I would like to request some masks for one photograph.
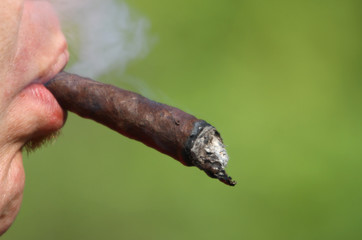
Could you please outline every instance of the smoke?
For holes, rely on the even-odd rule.
[[[51,0],[58,12],[62,24],[63,30],[67,38],[70,48],[71,58],[70,65],[67,71],[94,78],[110,71],[117,71],[122,73],[125,69],[128,63],[132,60],[143,57],[148,53],[149,42],[147,38],[147,34],[149,27],[149,23],[146,19],[136,15],[124,2],[119,2],[112,0]]]

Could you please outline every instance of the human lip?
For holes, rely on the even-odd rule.
[[[24,89],[32,100],[39,106],[39,110],[42,109],[42,111],[47,113],[46,116],[46,121],[43,121],[44,125],[42,130],[46,132],[50,131],[57,130],[63,126],[65,122],[67,116],[66,111],[62,109],[55,97],[53,95],[44,85],[46,83],[54,77],[55,75],[63,70],[69,60],[69,53],[67,49],[67,44],[65,43],[59,50],[58,56],[44,75],[37,81],[32,83]]]
[[[27,122],[26,126],[30,126],[29,129],[24,129],[23,133],[19,134],[25,139],[29,140],[47,135],[59,129],[64,125],[67,115],[53,95],[44,85],[46,83],[64,68],[69,58],[69,54],[65,46],[62,50],[61,48],[57,57],[49,66],[47,71],[42,74],[36,79],[30,82],[17,94],[15,99],[16,109],[23,109],[18,113],[24,116],[22,119],[27,118],[21,122]]]
[[[24,89],[29,95],[29,97],[33,99],[33,101],[37,103],[40,109],[44,109],[42,111],[46,112],[46,121],[43,121],[44,125],[42,129],[43,132],[48,133],[46,132],[57,130],[63,126],[65,122],[67,116],[66,111],[62,109],[58,102],[53,95],[44,85],[46,83],[54,77],[58,73],[62,71],[65,67],[69,59],[69,53],[67,49],[67,44],[65,43],[62,48],[60,48],[58,56],[51,66],[43,76],[37,81],[32,83]]]
[[[65,67],[67,63],[69,60],[69,53],[67,49],[67,44],[65,43],[63,47],[59,50],[59,52],[58,56],[46,71],[36,82],[38,82],[42,84],[44,84],[54,77],[57,73],[61,72]]]
[[[44,85],[46,83],[54,77],[58,73],[62,71],[65,67],[69,59],[69,53],[67,49],[67,44],[65,43],[62,48],[60,48],[58,57],[56,59],[51,65],[51,66],[45,75],[41,76],[43,77],[39,79],[39,84],[35,83],[29,85],[26,89],[34,99],[39,105],[46,113],[47,118],[43,127],[43,131],[47,132],[48,131],[58,130],[60,128],[64,125],[67,115],[65,110],[63,110],[56,99],[53,95]]]

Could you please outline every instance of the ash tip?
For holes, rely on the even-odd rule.
[[[231,186],[235,186],[237,183],[236,181],[232,180],[233,179],[229,176],[228,175],[225,171],[226,170],[221,170],[216,176],[217,180],[218,178],[219,180],[227,185]]]
[[[227,185],[232,186],[236,186],[236,181],[232,180],[232,179],[225,171],[229,158],[224,145],[221,137],[218,131],[212,126],[208,124],[204,124],[203,126],[194,125],[198,128],[198,132],[195,137],[192,141],[190,152],[191,157],[193,165],[204,171],[208,176],[212,178],[216,178]]]
[[[212,163],[208,161],[203,164],[198,166],[199,168],[200,169],[204,171],[209,177],[218,179],[220,181],[230,186],[234,186],[238,183],[236,181],[232,180],[232,179],[226,172],[221,164],[217,163]]]

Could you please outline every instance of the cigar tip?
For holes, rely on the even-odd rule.
[[[193,165],[204,171],[209,177],[218,179],[222,182],[230,186],[235,186],[236,182],[225,172],[225,168],[227,165],[229,158],[224,145],[221,137],[218,131],[212,126],[204,121],[200,121],[195,123],[194,129],[190,137],[190,139],[187,145],[188,152],[189,153],[185,155],[188,157],[187,161],[190,162],[191,161]]]
[[[227,173],[223,170],[218,173],[220,174],[217,174],[216,178],[220,179],[219,180],[227,185],[231,186],[235,186],[237,183],[236,181],[232,180],[232,179],[229,175],[228,177]]]

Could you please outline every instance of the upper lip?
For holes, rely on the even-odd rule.
[[[65,43],[65,45],[60,51],[60,53],[54,62],[55,63],[52,63],[50,67],[37,81],[43,84],[44,84],[50,80],[58,73],[62,71],[65,67],[69,59],[69,53],[67,49],[67,45]]]
[[[65,42],[64,46],[61,47],[58,52],[59,52],[58,56],[46,71],[43,73],[37,78],[33,79],[20,88],[19,89],[14,95],[15,96],[20,92],[27,87],[32,84],[41,83],[39,84],[44,84],[48,82],[53,78],[66,67],[66,65],[69,59],[69,53],[67,49],[67,45]]]

